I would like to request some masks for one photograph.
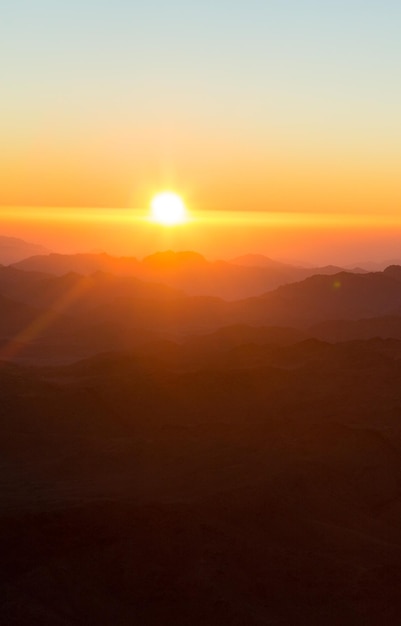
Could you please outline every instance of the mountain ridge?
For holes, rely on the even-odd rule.
[[[0,235],[0,264],[7,265],[18,262],[33,255],[43,254],[47,254],[51,251],[41,245],[25,241],[25,240],[10,236]]]
[[[149,255],[140,261],[134,257],[114,257],[105,253],[68,255],[55,254],[35,256],[12,265],[18,269],[62,275],[72,270],[82,274],[91,274],[98,270],[135,277],[143,280],[166,283],[170,286],[184,291],[193,296],[214,296],[229,300],[233,300],[260,295],[279,286],[304,279],[317,273],[330,274],[337,273],[339,268],[335,266],[327,266],[323,268],[305,268],[275,263],[270,267],[259,267],[239,265],[228,261],[208,261],[204,256],[192,251],[175,252],[170,250]]]

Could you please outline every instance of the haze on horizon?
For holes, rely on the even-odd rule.
[[[332,264],[345,266],[362,265],[366,262],[386,262],[400,259],[400,243],[401,221],[395,216],[383,216],[379,224],[376,216],[357,216],[336,214],[244,212],[190,212],[188,222],[174,226],[167,226],[152,222],[149,210],[113,209],[103,209],[16,207],[2,208],[2,235],[17,237],[31,243],[39,244],[54,252],[66,254],[100,251],[119,257],[130,256],[141,258],[158,251],[171,250],[177,251],[190,250],[198,252],[210,260],[227,259],[248,254],[261,254],[279,261],[302,265],[325,265]]]

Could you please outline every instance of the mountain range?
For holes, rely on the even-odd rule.
[[[35,329],[35,340],[30,343],[29,354],[52,354],[60,360],[78,358],[106,350],[138,346],[145,339],[166,339],[180,343],[190,335],[205,335],[227,327],[258,328],[265,329],[266,343],[280,343],[285,335],[298,337],[302,329],[303,338],[312,337],[324,340],[359,339],[377,336],[399,338],[401,331],[401,266],[391,266],[382,272],[322,274],[312,276],[298,282],[284,285],[258,296],[231,301],[210,295],[195,296],[170,285],[182,281],[183,266],[188,277],[206,265],[210,281],[215,270],[219,282],[221,265],[209,263],[196,253],[164,254],[150,256],[141,263],[132,259],[115,259],[107,255],[39,256],[42,271],[54,259],[58,269],[67,267],[84,268],[81,274],[71,271],[63,275],[51,273],[18,269],[16,265],[0,268],[1,324],[3,346],[20,335],[25,338]],[[150,282],[132,276],[133,267],[151,267],[151,275],[167,280],[162,282]],[[180,280],[173,280],[177,266]],[[105,273],[104,268],[113,269],[115,273]],[[97,269],[98,262],[103,262],[103,270]],[[25,351],[18,350],[19,359]]]
[[[333,266],[318,268],[303,268],[274,262],[263,257],[260,265],[254,265],[245,259],[237,259],[232,262],[222,261],[209,262],[200,254],[193,252],[180,252],[166,251],[153,254],[140,261],[133,257],[116,258],[106,254],[88,254],[66,255],[55,254],[34,256],[14,264],[15,268],[30,271],[50,273],[60,276],[70,272],[88,275],[100,271],[116,275],[131,276],[147,281],[161,282],[175,288],[184,290],[188,295],[201,296],[205,295],[224,298],[230,300],[260,295],[281,285],[298,281],[315,274],[334,274],[343,269]]]
[[[303,624],[336,626],[357,623],[396,626],[400,614],[401,556],[401,432],[400,425],[401,341],[381,339],[333,344],[309,340],[273,349],[257,344],[240,344],[225,354],[227,343],[238,342],[242,334],[264,341],[263,331],[236,330],[219,332],[219,345],[196,362],[193,343],[186,346],[180,359],[166,342],[143,352],[98,355],[68,366],[35,368],[3,363],[0,372],[2,437],[0,444],[1,463],[0,542],[3,563],[0,569],[0,614],[5,624],[96,624],[162,623],[168,626],[238,624]]]
[[[401,613],[401,266],[393,265],[380,272],[323,271],[288,282],[295,269],[251,256],[231,262],[208,262],[199,254],[163,252],[143,259],[116,259],[106,254],[35,256],[17,264],[0,267],[0,551],[0,622],[11,626],[140,625],[188,626],[342,625],[399,626]],[[272,276],[281,284],[259,292]]]
[[[0,238],[0,264],[8,265],[17,262],[34,255],[47,255],[50,251],[43,246],[25,241],[18,238],[1,235]]]

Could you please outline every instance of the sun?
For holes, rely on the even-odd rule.
[[[181,197],[173,192],[166,191],[156,195],[151,202],[151,217],[153,221],[165,225],[172,225],[181,224],[187,221],[187,210]]]

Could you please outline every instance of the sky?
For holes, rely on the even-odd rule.
[[[401,212],[401,37],[401,3],[397,0],[146,0],[3,0],[0,4],[0,67],[2,91],[0,102],[0,214],[3,234],[23,234],[68,248],[75,239],[78,246],[118,249],[118,229],[122,229],[121,212],[146,211],[153,193],[170,188],[183,195],[189,209],[198,215],[216,211],[231,235],[217,234],[205,217],[201,238],[199,220],[185,231],[155,236],[155,229],[140,230],[144,250],[159,245],[160,236],[196,248],[196,231],[203,246],[212,249],[214,255],[231,253],[226,241],[241,237],[231,212],[248,215],[249,232],[242,245],[267,254],[269,245],[279,255],[315,253],[334,236],[332,216],[337,216],[335,241],[330,254],[341,248],[340,228],[346,240],[362,246],[361,253],[372,251],[372,233],[376,231],[376,255],[397,251]],[[73,223],[78,209],[101,230],[100,210],[108,209],[113,240],[91,234],[73,235]],[[282,226],[269,231],[263,244],[260,218],[255,213],[283,215]],[[29,218],[26,207],[37,208],[42,220]],[[290,224],[285,215],[305,215],[300,229],[298,216]],[[291,229],[300,231],[296,248],[294,236],[285,239]],[[68,228],[60,229],[61,218],[69,212]],[[123,254],[132,249],[128,241],[120,246]],[[317,216],[311,224],[308,214]]]

